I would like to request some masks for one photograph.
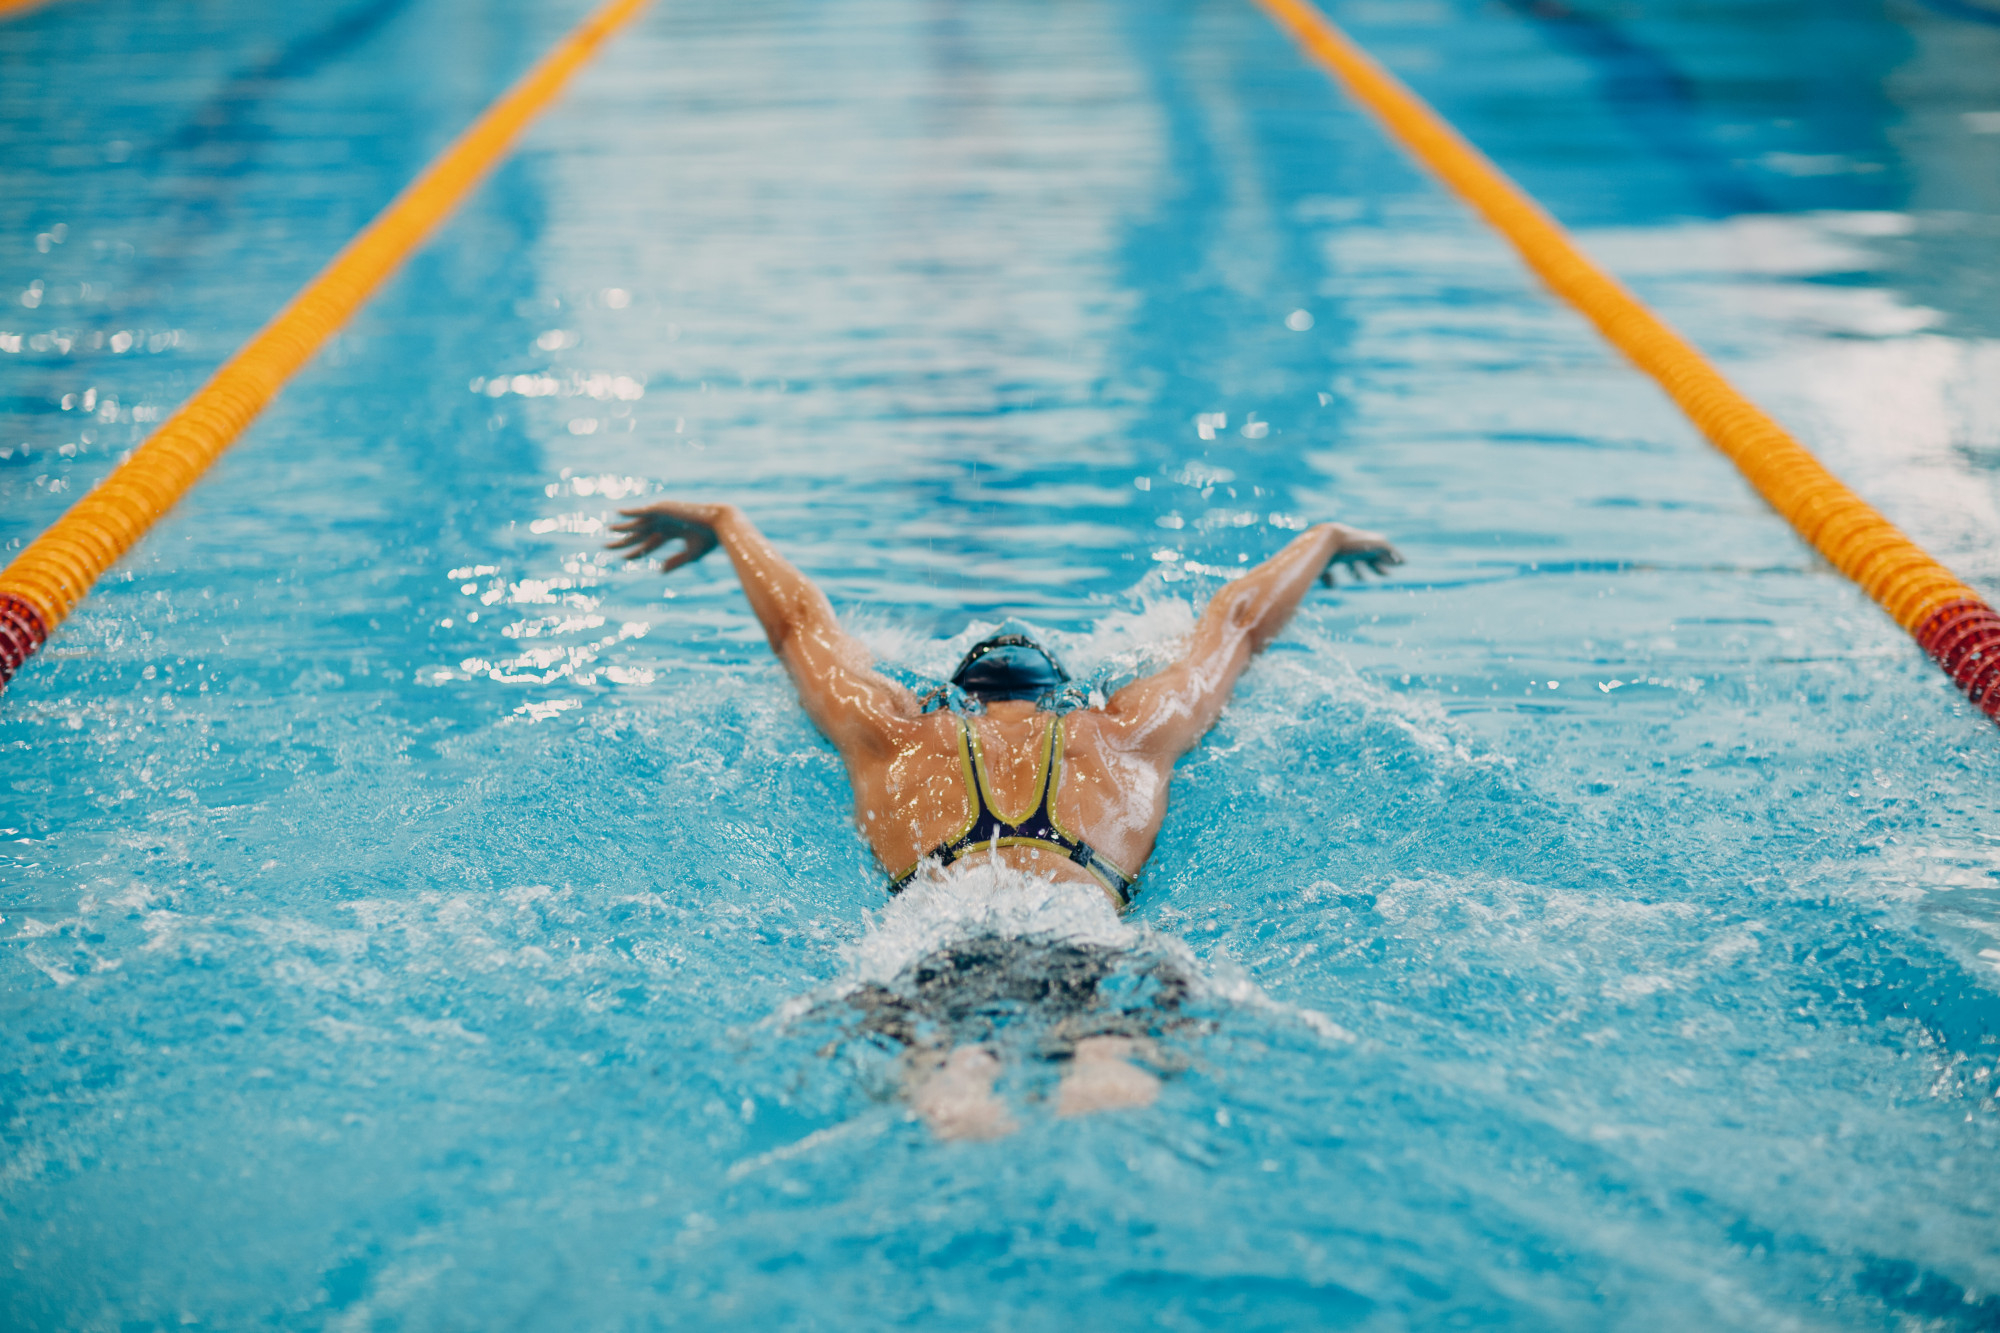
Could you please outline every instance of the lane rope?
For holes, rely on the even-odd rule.
[[[102,575],[188,490],[328,339],[460,202],[507,150],[524,127],[557,96],[573,74],[642,7],[646,0],[609,0],[568,34],[437,157],[306,286],[133,453],[0,571],[0,686],[47,640]]]
[[[1779,424],[1731,385],[1710,361],[1579,249],[1559,223],[1435,111],[1306,0],[1254,0],[1268,16],[1384,125],[1389,133],[1508,240],[1546,284],[1593,323],[1603,336],[1658,382],[1709,440],[1734,462],[1764,498],[1811,544],[1895,618],[1983,712],[2000,722],[2000,613],[1835,477]]]

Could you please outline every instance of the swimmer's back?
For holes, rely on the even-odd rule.
[[[961,835],[970,820],[976,799],[959,737],[962,725],[974,738],[995,813],[1005,818],[1036,806],[1049,730],[1059,727],[1061,746],[1054,759],[1050,811],[1057,824],[1119,867],[1137,867],[1149,856],[1165,811],[1168,771],[1129,744],[1128,732],[1102,710],[1080,710],[1060,716],[1021,701],[991,704],[983,715],[964,717],[945,711],[899,717],[885,729],[880,743],[845,754],[854,784],[860,828],[885,866],[911,866]],[[1059,852],[1029,845],[970,851],[960,859],[969,863],[997,857],[1004,864],[1066,882],[1096,883],[1098,877]]]

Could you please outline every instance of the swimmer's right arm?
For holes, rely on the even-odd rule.
[[[1180,659],[1163,670],[1126,686],[1110,699],[1105,712],[1123,728],[1138,748],[1168,765],[1192,748],[1215,722],[1249,660],[1279,634],[1316,581],[1332,586],[1335,567],[1367,565],[1381,575],[1403,559],[1389,542],[1377,534],[1335,524],[1321,524],[1300,535],[1277,554],[1216,592],[1201,616]]]
[[[627,521],[611,525],[621,536],[610,548],[627,551],[626,559],[640,559],[676,539],[682,544],[661,563],[665,572],[700,558],[719,545],[728,553],[746,596],[775,654],[787,665],[807,712],[821,731],[843,751],[853,747],[870,750],[889,743],[885,725],[890,718],[917,714],[915,696],[875,672],[868,648],[843,631],[825,594],[789,562],[735,505],[666,500],[640,509],[621,510]]]

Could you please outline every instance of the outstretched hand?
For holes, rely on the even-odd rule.
[[[609,549],[626,551],[626,560],[643,559],[670,541],[680,540],[682,548],[669,554],[660,564],[663,573],[700,559],[720,543],[713,522],[713,506],[663,501],[644,508],[619,510],[627,521],[610,524],[610,529],[623,535],[608,545]]]
[[[1335,571],[1337,567],[1345,567],[1353,573],[1356,582],[1366,581],[1360,570],[1365,566],[1379,576],[1387,577],[1391,567],[1404,563],[1404,559],[1392,544],[1380,534],[1333,524],[1337,542],[1320,577],[1321,585],[1331,588],[1336,586]]]

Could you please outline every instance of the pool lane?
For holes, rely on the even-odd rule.
[[[660,9],[600,66],[13,683],[0,720],[0,1195],[17,1264],[0,1300],[9,1327],[115,1325],[1037,1326],[1977,1327],[1993,1321],[1996,776],[1991,730],[1851,586],[1817,562],[1674,413],[1240,3],[789,4]],[[788,1014],[909,937],[846,820],[848,793],[719,569],[662,582],[598,562],[602,522],[617,502],[665,490],[739,499],[901,666],[933,665],[970,616],[1036,618],[1087,668],[1170,634],[1215,579],[1328,513],[1390,530],[1414,559],[1397,582],[1316,598],[1176,779],[1174,811],[1132,921],[1213,985],[1158,1109],[1125,1119],[1054,1121],[1041,1068],[1009,1081],[1020,1137],[946,1150],[899,1114],[892,1063]],[[1604,97],[1604,70],[1506,6],[1345,5],[1335,12],[1859,488],[1990,595],[1998,429],[1986,195],[1987,29],[1921,9],[1771,2],[1721,26],[1700,6],[1589,14],[1685,77],[1676,133],[1767,193],[1775,211],[1726,217]],[[181,11],[92,0],[118,23],[57,26],[61,6],[1,28],[6,289],[4,400],[0,539],[37,532],[143,425],[101,414],[174,403],[574,16],[421,0],[239,119],[256,159],[222,192],[193,146],[129,166],[109,146],[195,120],[236,78],[334,19],[240,4]],[[142,292],[151,224],[217,202]]]
[[[470,126],[351,241],[205,384],[46,531],[30,542],[0,572],[0,686],[43,644],[103,574],[171,508],[381,284],[488,173],[525,126],[555,98],[574,73],[637,12],[640,0],[613,0],[586,18]],[[363,14],[307,54],[304,64],[370,31],[373,15]]]
[[[1808,449],[1736,389],[1721,371],[1577,247],[1558,223],[1454,129],[1305,0],[1266,0],[1265,11],[1405,147],[1499,233],[1553,292],[1592,322],[1608,341],[1655,381],[1803,538],[1882,606],[1989,717],[2000,718],[2000,613],[1831,474]]]

